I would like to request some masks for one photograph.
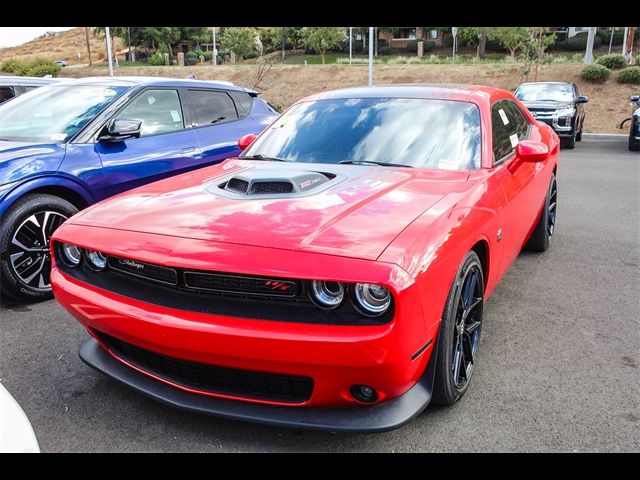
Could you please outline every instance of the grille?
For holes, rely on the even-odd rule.
[[[186,272],[184,276],[185,280],[185,287],[218,292],[225,292],[282,297],[295,297],[299,291],[297,282],[278,279],[226,275],[196,272]]]
[[[116,356],[141,369],[178,385],[207,392],[270,401],[275,401],[287,403],[302,403],[309,399],[313,390],[313,380],[309,377],[277,374],[238,369],[205,364],[182,360],[162,355],[125,342],[100,332],[96,332],[100,338]]]
[[[173,285],[177,285],[177,273],[175,269],[160,266],[118,257],[109,256],[109,266],[115,270],[143,278]]]
[[[252,188],[254,193],[291,193],[293,190],[293,184],[289,182],[255,182]]]
[[[249,182],[241,179],[235,178],[231,178],[228,182],[226,187],[227,189],[237,191],[244,194],[246,193],[249,185]]]

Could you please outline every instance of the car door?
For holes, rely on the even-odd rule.
[[[532,127],[528,122],[515,103],[509,100],[501,100],[494,103],[491,110],[492,130],[492,141],[495,175],[504,192],[507,202],[501,213],[500,225],[501,231],[500,238],[503,253],[500,265],[500,277],[506,272],[521,250],[537,214],[541,197],[537,193],[535,182],[537,163],[523,162],[515,155],[515,147],[519,142],[528,138]]]
[[[232,94],[237,92],[230,92],[220,89],[214,89],[192,88],[187,90],[187,96],[191,117],[191,124],[197,136],[202,156],[202,162],[208,164],[217,163],[225,159],[239,154],[240,150],[237,145],[237,139],[248,133],[258,133],[262,129],[257,127],[248,115],[250,111],[250,102],[248,110],[246,105],[234,101]]]
[[[149,88],[142,91],[123,106],[113,118],[141,121],[141,134],[139,138],[132,138],[113,143],[98,142],[97,149],[102,162],[104,177],[103,197],[107,197],[138,186],[198,167],[202,163],[195,133],[190,129],[185,128],[188,121],[185,117],[185,113],[178,90],[173,88]]]

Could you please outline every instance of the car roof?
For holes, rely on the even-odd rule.
[[[573,83],[574,82],[570,82],[550,81],[542,81],[538,82],[525,82],[521,84],[520,85],[520,86],[527,85],[543,85],[547,84],[566,85],[572,85]]]
[[[14,76],[0,76],[0,85],[44,85],[59,81],[60,79],[44,77],[36,77]]]
[[[214,87],[229,90],[244,91],[250,93],[257,93],[250,89],[235,85],[229,82],[210,80],[182,79],[164,77],[142,76],[118,76],[116,77],[86,77],[74,79],[67,79],[67,82],[73,82],[78,85],[118,86],[144,86],[167,87],[181,87],[210,88]]]
[[[375,98],[422,98],[443,99],[463,101],[468,101],[473,94],[479,92],[483,92],[490,97],[503,90],[497,88],[480,85],[450,84],[416,84],[384,84],[367,87],[354,87],[318,93],[307,97],[300,101],[305,101],[321,99]]]

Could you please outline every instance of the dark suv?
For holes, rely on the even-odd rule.
[[[36,77],[4,76],[0,76],[0,104],[11,99],[36,88],[47,85],[57,80],[52,78]]]
[[[515,90],[514,94],[529,110],[538,121],[548,124],[554,129],[560,138],[562,148],[573,149],[576,141],[581,141],[585,115],[583,104],[588,102],[588,97],[580,95],[576,85],[571,82],[532,82],[522,84]]]

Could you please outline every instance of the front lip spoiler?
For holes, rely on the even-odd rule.
[[[81,360],[94,369],[153,399],[174,407],[192,412],[229,418],[244,421],[284,427],[357,433],[369,433],[386,431],[397,428],[420,414],[431,400],[436,355],[433,354],[425,373],[417,384],[400,397],[372,406],[336,407],[331,408],[289,407],[272,406],[205,396],[187,392],[162,383],[132,369],[118,361],[105,351],[94,338],[88,338],[80,346],[78,354]]]

